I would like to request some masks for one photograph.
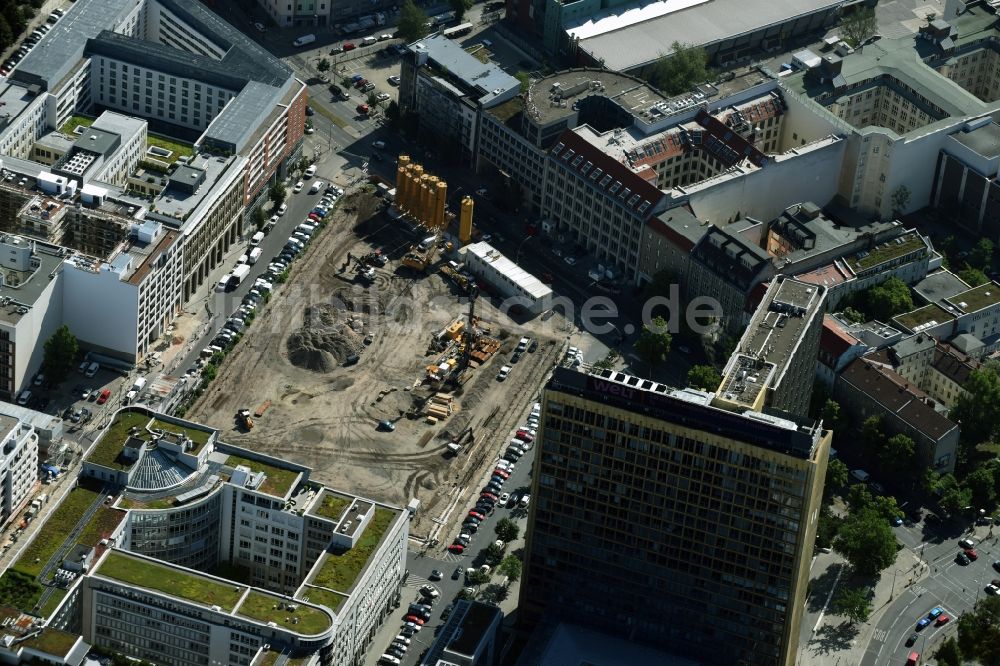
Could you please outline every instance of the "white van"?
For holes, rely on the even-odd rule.
[[[436,236],[429,236],[421,241],[418,247],[422,251],[429,249],[436,240]]]
[[[401,634],[396,636],[393,640],[394,643],[399,643],[403,645],[408,646],[411,644],[411,640]]]
[[[277,215],[282,217],[287,210],[287,203],[283,203],[278,207],[277,211]]]
[[[17,403],[22,406],[27,405],[31,398],[32,394],[30,390],[23,390],[17,399]]]
[[[868,482],[871,476],[865,471],[861,469],[855,469],[850,472],[851,476],[858,481],[862,483]]]
[[[255,246],[259,245],[265,238],[265,234],[263,231],[259,231],[252,236],[250,240],[250,245]]]
[[[86,377],[94,377],[100,369],[100,365],[95,362],[91,362],[89,365],[85,374]]]
[[[312,184],[309,191],[310,194],[316,194],[324,187],[324,183],[320,180],[315,180]]]
[[[310,178],[314,176],[316,172],[316,165],[312,165],[308,166],[304,173],[305,178]]]

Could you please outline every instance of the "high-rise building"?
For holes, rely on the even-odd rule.
[[[525,621],[568,619],[710,664],[768,666],[793,665],[831,437],[829,431],[763,412],[734,400],[720,401],[710,393],[669,387],[608,369],[594,375],[558,367],[544,391],[539,453],[534,477],[520,609]]]

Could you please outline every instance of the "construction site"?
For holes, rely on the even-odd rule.
[[[186,417],[220,429],[226,441],[311,466],[319,482],[405,507],[414,497],[422,503],[410,532],[419,538],[430,534],[452,501],[469,490],[503,450],[517,421],[562,353],[563,342],[571,327],[556,316],[536,325],[549,336],[509,320],[461,268],[463,248],[473,240],[473,200],[466,196],[456,217],[446,210],[447,184],[401,155],[394,193],[350,192],[334,210],[312,248],[294,264],[288,281],[277,291]],[[498,373],[523,335],[538,342],[536,351],[524,354],[505,381],[497,381]]]

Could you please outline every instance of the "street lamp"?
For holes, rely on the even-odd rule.
[[[515,264],[519,264],[519,259],[522,248],[525,242],[534,237],[533,235],[527,235],[520,243],[518,246],[515,257]]]

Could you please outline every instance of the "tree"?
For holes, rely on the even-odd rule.
[[[841,413],[841,408],[838,402],[832,399],[827,399],[824,404],[820,414],[820,417],[826,427],[836,432],[842,430],[845,425],[843,416]]]
[[[407,42],[412,42],[421,38],[428,34],[428,16],[424,11],[416,6],[412,0],[405,0],[401,8],[397,31],[398,36]]]
[[[14,43],[14,35],[9,23],[4,16],[0,15],[0,48],[5,49]]]
[[[866,296],[866,311],[879,321],[886,322],[890,321],[893,316],[913,309],[913,303],[909,287],[897,277],[891,277],[883,282],[868,289]]]
[[[847,321],[855,323],[863,323],[867,320],[865,314],[852,307],[848,306],[840,313]]]
[[[838,490],[844,487],[848,481],[848,467],[844,462],[838,459],[833,459],[829,461],[825,479],[825,489],[828,491]]]
[[[914,441],[908,436],[904,434],[896,434],[886,440],[883,447],[879,453],[882,464],[887,467],[896,467],[902,470],[908,470],[914,467],[916,450]]]
[[[504,548],[495,542],[491,543],[484,551],[485,562],[491,566],[496,566],[502,561],[504,553]]]
[[[61,325],[44,344],[44,356],[42,366],[43,374],[51,381],[56,384],[60,383],[72,369],[75,364],[79,350],[78,340],[66,325]]]
[[[692,45],[683,45],[676,41],[671,45],[672,54],[663,56],[653,64],[649,77],[651,82],[663,92],[669,95],[676,95],[687,91],[697,84],[707,81],[711,76],[708,66],[708,54],[704,48]]]
[[[882,421],[880,416],[874,415],[867,418],[862,425],[862,441],[866,451],[873,452],[877,452],[881,451],[885,437],[882,428]]]
[[[490,581],[490,574],[484,572],[477,569],[466,575],[466,582],[470,585],[481,585]]]
[[[667,322],[661,317],[655,317],[651,323],[644,325],[634,346],[637,353],[651,366],[663,360],[669,352],[672,338],[667,329]]]
[[[287,189],[280,181],[274,183],[269,190],[269,196],[273,204],[276,208],[281,206],[284,202],[287,196]]]
[[[957,276],[972,287],[976,287],[989,282],[989,279],[984,272],[976,268],[974,268],[966,264],[965,268],[958,272]]]
[[[715,390],[720,384],[722,380],[720,375],[713,366],[707,365],[695,365],[688,370],[687,377],[687,382],[688,386],[700,389],[709,390]]]
[[[981,238],[972,249],[968,256],[968,263],[973,267],[985,270],[991,270],[992,262],[995,247],[992,241],[988,238]]]
[[[840,589],[834,600],[834,605],[836,612],[847,617],[852,623],[868,621],[872,610],[872,604],[870,599],[869,590],[863,587],[851,588],[845,586]]]
[[[997,481],[994,468],[982,464],[965,477],[964,481],[971,494],[971,505],[977,508],[993,508],[997,497],[996,488]]]
[[[853,48],[857,48],[866,40],[875,34],[878,26],[874,8],[860,8],[848,15],[841,23],[841,32],[845,41]]]
[[[504,517],[498,521],[495,528],[496,534],[498,539],[506,543],[514,542],[518,538],[519,532],[519,526],[514,522],[508,518]]]
[[[995,409],[1000,403],[1000,376],[994,367],[987,365],[982,368],[972,371],[963,387],[966,391],[959,394],[949,415],[951,420],[961,424],[963,441],[973,445],[993,439],[1000,434],[1000,419],[995,419]]]
[[[955,477],[951,474],[946,474],[941,476],[936,490],[940,493],[939,504],[945,513],[951,515],[956,514],[962,511],[967,507],[971,506],[972,498],[972,492],[969,488],[960,486]]]
[[[531,83],[531,79],[529,74],[523,70],[515,73],[515,77],[520,83],[520,93],[526,93],[530,87]]]
[[[843,521],[832,547],[845,558],[856,572],[864,576],[875,576],[895,562],[897,550],[896,540],[890,525],[876,508],[867,507],[853,513]]]
[[[267,220],[263,210],[259,205],[258,207],[254,209],[251,215],[251,225],[258,230],[262,229]]]
[[[873,506],[873,498],[867,486],[862,484],[851,486],[848,492],[847,502],[852,513],[856,513],[862,510]]]
[[[23,32],[26,26],[26,20],[19,7],[15,3],[11,2],[4,6],[2,11],[3,15],[15,36]]]
[[[456,23],[461,23],[465,14],[473,6],[473,0],[450,0],[450,5],[454,13]]]
[[[817,524],[816,545],[821,548],[830,548],[833,542],[836,537],[842,523],[843,519],[833,514],[829,505],[822,507]]]
[[[975,660],[983,664],[995,664],[1000,663],[1000,597],[993,597],[987,596],[979,599],[972,612],[968,612],[959,617],[958,628],[958,645],[961,651],[961,655],[967,660]]]
[[[499,574],[507,577],[509,582],[515,582],[520,579],[522,568],[522,564],[519,558],[514,555],[508,555],[501,562],[497,570]]]
[[[957,640],[953,637],[948,637],[941,645],[934,656],[939,666],[962,666],[963,661],[962,653]]]
[[[324,57],[319,60],[317,64],[317,68],[319,72],[323,73],[329,70],[331,65],[329,60]]]
[[[901,184],[891,193],[891,199],[892,213],[893,217],[897,217],[905,210],[909,203],[911,196],[911,192],[905,185]]]

